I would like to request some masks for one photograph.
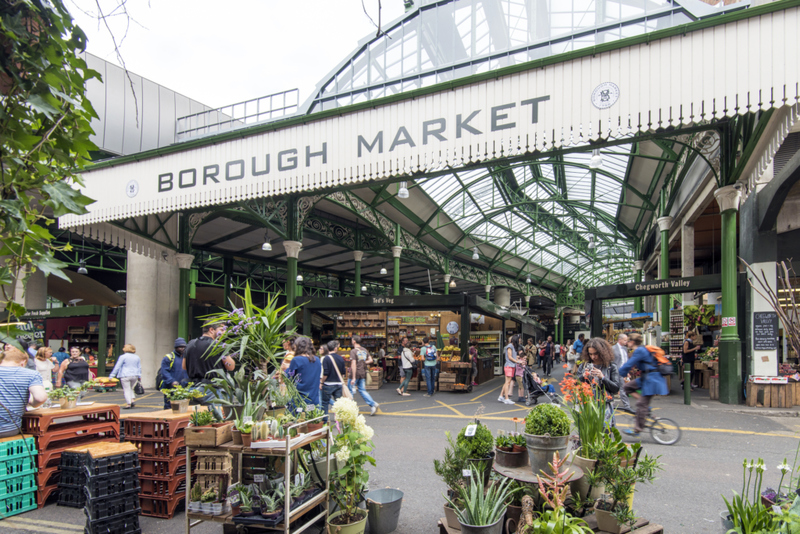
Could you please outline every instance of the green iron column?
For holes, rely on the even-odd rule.
[[[297,241],[285,241],[283,242],[287,257],[287,272],[286,289],[287,307],[294,308],[297,294],[297,279],[298,271],[297,264],[300,251],[302,247],[302,243]],[[287,322],[287,327],[291,329],[295,327],[297,322],[294,315]]]
[[[190,311],[190,285],[192,276],[191,271],[192,264],[195,258],[194,255],[179,253],[175,255],[176,262],[179,268],[179,288],[178,311],[178,337],[182,337],[187,340],[191,338]]]
[[[643,273],[644,261],[640,260],[634,261],[634,266],[635,282],[639,283],[642,281]],[[641,296],[639,296],[634,298],[634,311],[637,313],[641,313],[644,311],[643,306],[643,300]]]
[[[363,251],[353,251],[355,264],[354,273],[354,294],[356,297],[361,296],[361,262],[363,258]]]
[[[449,295],[449,285],[451,277],[450,273],[446,273],[445,275],[444,273],[444,293],[445,295]]]
[[[657,219],[661,237],[661,257],[660,261],[661,273],[660,279],[665,280],[669,280],[669,232],[672,221],[672,217],[664,216]],[[660,319],[662,334],[661,347],[669,354],[669,342],[664,342],[663,334],[669,334],[669,323],[670,295],[662,295],[660,298]]]
[[[741,191],[732,185],[717,189],[714,193],[721,212],[721,225],[722,331],[719,344],[720,356],[719,360],[720,390],[719,401],[728,404],[739,404],[742,395],[741,388],[742,381],[741,370],[741,345],[738,333],[737,308],[737,214],[741,197]]]
[[[402,251],[402,246],[393,246],[391,248],[393,256],[394,263],[393,270],[393,296],[400,296],[400,258]]]

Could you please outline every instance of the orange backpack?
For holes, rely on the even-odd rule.
[[[671,362],[666,356],[665,351],[661,348],[656,346],[646,345],[645,348],[652,354],[656,361],[656,370],[663,376],[671,375],[675,373]]]

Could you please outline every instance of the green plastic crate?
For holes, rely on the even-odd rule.
[[[26,474],[28,475],[17,476],[0,481],[0,498],[6,498],[10,496],[26,493],[37,489],[36,474]]]
[[[10,459],[29,456],[29,454],[36,456],[37,452],[35,441],[33,437],[22,439],[23,438],[11,441],[0,442],[0,462]]]
[[[0,519],[33,510],[37,508],[36,493],[35,491],[19,495],[13,495],[6,498],[0,499]]]
[[[36,457],[25,457],[8,459],[0,462],[0,481],[4,481],[13,478],[19,477],[25,475],[36,473],[37,471],[35,464],[36,460]]]

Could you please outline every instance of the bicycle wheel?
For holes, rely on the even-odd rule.
[[[658,443],[665,445],[672,445],[678,442],[681,437],[681,430],[677,423],[670,419],[664,418],[658,418],[653,420],[650,429],[652,438]]]

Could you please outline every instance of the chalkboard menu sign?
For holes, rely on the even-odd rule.
[[[753,346],[754,350],[760,350],[769,351],[778,349],[778,318],[776,312],[755,312],[753,318]]]

